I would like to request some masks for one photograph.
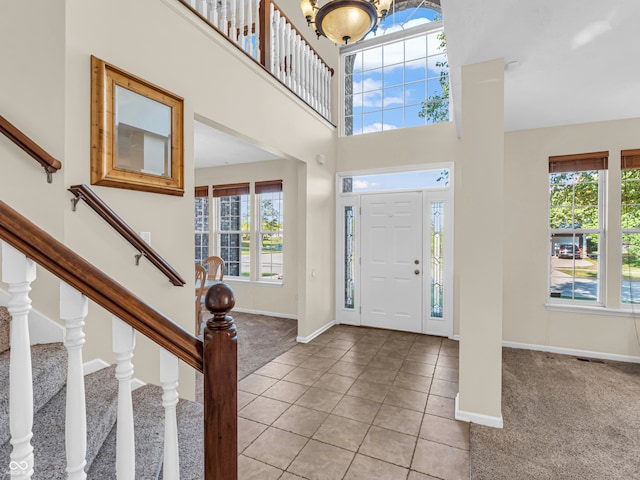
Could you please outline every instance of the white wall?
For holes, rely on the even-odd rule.
[[[2,3],[0,38],[6,47],[0,51],[2,65],[0,111],[64,163],[52,186],[44,184],[44,175],[38,177],[40,184],[31,183],[37,169],[20,158],[24,155],[4,139],[0,140],[1,159],[15,172],[16,178],[1,177],[2,198],[36,221],[84,257],[189,331],[193,331],[193,119],[197,114],[288,158],[314,163],[316,154],[326,155],[329,166],[335,162],[335,128],[244,55],[174,0],[109,1],[105,2],[78,0],[38,0],[27,3],[16,0]],[[180,197],[101,187],[92,187],[134,230],[152,232],[152,246],[190,283],[184,288],[174,287],[143,259],[136,268],[132,249],[83,204],[75,213],[70,212],[68,185],[90,182],[90,58],[91,54],[183,97],[185,116],[185,197]],[[109,315],[93,307],[87,322],[87,357],[101,357],[111,360]],[[157,382],[157,348],[139,337],[135,361],[136,375],[147,381]],[[305,256],[298,260],[298,279],[307,277],[308,262],[321,263],[316,256],[303,249]],[[57,287],[39,308],[52,316],[57,317]],[[193,396],[191,369],[182,368],[181,395]],[[333,212],[331,188],[321,204],[314,211],[325,218]],[[308,328],[314,329],[316,323],[330,321],[330,312],[321,312]],[[328,286],[331,273],[323,271],[317,280]],[[303,307],[300,322],[306,324],[306,298],[298,300]],[[321,300],[331,306],[331,295]],[[316,234],[315,226],[304,233]]]
[[[625,120],[505,133],[505,214],[506,222],[504,234],[505,269],[504,278],[504,341],[608,353],[618,355],[640,357],[640,347],[637,342],[634,322],[640,323],[632,314],[626,316],[600,315],[552,311],[546,308],[549,256],[548,221],[548,156],[609,150],[608,183],[606,189],[610,207],[620,202],[620,150],[639,147],[640,119]],[[613,280],[620,277],[620,213],[611,207],[607,213],[607,258],[612,261],[607,265],[606,277]],[[620,289],[613,286],[618,282],[610,281],[606,293],[606,305],[612,308],[619,308]]]

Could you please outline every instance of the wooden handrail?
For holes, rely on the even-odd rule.
[[[202,342],[81,257],[18,213],[0,200],[0,238],[102,307],[198,371],[203,372],[203,346]]]
[[[145,257],[166,276],[174,286],[184,286],[186,282],[173,267],[172,267],[152,248],[104,202],[85,184],[72,185],[68,190],[75,195],[76,201],[82,199],[101,217],[138,251],[140,255]]]
[[[43,166],[46,173],[48,183],[52,183],[52,174],[56,172],[62,167],[62,163],[48,153],[19,129],[2,116],[0,114],[0,131],[15,144],[23,150],[34,159]]]

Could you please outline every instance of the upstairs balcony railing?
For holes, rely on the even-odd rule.
[[[276,78],[325,118],[331,122],[331,78],[334,72],[311,46],[272,0],[178,0],[197,14],[211,26],[266,69]]]

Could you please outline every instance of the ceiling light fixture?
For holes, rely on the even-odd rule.
[[[331,0],[319,8],[317,0],[302,0],[300,6],[309,26],[314,23],[315,32],[319,36],[323,35],[335,43],[344,45],[357,42],[377,27],[381,19],[385,18],[393,0]]]

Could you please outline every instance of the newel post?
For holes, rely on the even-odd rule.
[[[234,294],[230,287],[221,282],[210,287],[205,298],[205,306],[214,316],[207,321],[203,336],[204,410],[204,463],[206,480],[237,480],[237,345],[236,328],[232,318],[226,314],[235,306]]]
[[[271,42],[271,0],[259,0],[259,31],[260,61],[261,65],[271,72],[271,51],[272,47]]]

